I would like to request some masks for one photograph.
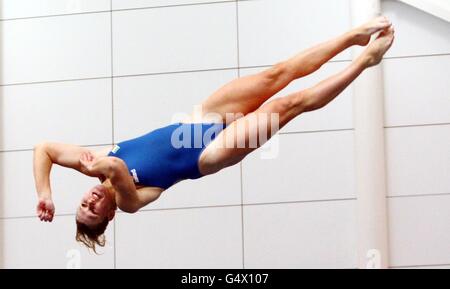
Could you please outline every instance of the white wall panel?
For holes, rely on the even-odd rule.
[[[333,199],[351,198],[355,197],[354,186],[353,139],[353,131],[335,132],[289,135],[281,135],[278,145],[276,139],[266,144],[264,151],[269,152],[280,151],[277,157],[269,159],[262,159],[261,153],[257,151],[243,161],[243,190],[245,203],[258,203]]]
[[[449,80],[450,70],[450,55],[446,56],[427,57],[419,58],[391,59],[384,61],[384,68],[386,120],[385,121],[386,126],[411,125],[442,123],[450,123],[450,84]]]
[[[245,206],[244,211],[245,267],[249,269],[258,268],[356,268],[356,237],[355,202],[351,201],[342,202],[304,203],[296,204]]]
[[[389,57],[424,55],[435,54],[450,53],[450,38],[447,36],[450,35],[450,24],[447,22],[410,6],[395,0],[384,0],[382,3],[382,12],[391,19],[395,26],[396,32],[396,41],[394,45],[387,55]]]
[[[441,126],[410,127],[406,128],[394,128],[386,130],[386,144],[388,193],[390,196],[409,195],[435,194],[450,193],[450,125],[445,125]]]
[[[129,11],[113,12],[114,66],[114,75],[128,75],[165,72],[228,68],[237,66],[236,9],[234,2],[214,5],[203,5],[172,7],[163,9],[148,9]]]
[[[267,0],[259,1],[239,1],[239,26],[240,66],[253,66],[270,65],[288,58],[304,49],[337,36],[350,29],[350,4],[348,0],[337,0],[333,1],[323,0],[308,1],[286,0],[271,1]],[[341,55],[336,59],[351,59],[349,51],[348,51]]]
[[[197,4],[201,4],[219,2],[227,2],[222,0],[125,0],[127,1],[121,0],[112,0],[113,9],[130,9],[137,8],[160,7],[164,7],[174,5],[182,5]],[[236,2],[234,1],[228,1],[231,2]]]
[[[0,95],[2,103],[2,125],[3,140],[0,144],[0,150],[32,149],[37,143],[44,141],[54,141],[86,145],[99,144],[107,144],[112,142],[112,116],[111,82],[108,78],[101,80],[76,81],[0,87]]]
[[[237,269],[242,268],[241,207],[224,207],[220,208],[197,209],[162,211],[142,212],[133,216],[122,214],[118,215],[116,236],[117,254],[117,268],[233,268]]]
[[[114,268],[114,259],[113,224],[108,228],[107,235],[108,242],[106,247],[98,250],[101,255],[96,255],[75,241],[75,236],[76,228],[74,216],[57,217],[53,223],[41,223],[38,218],[12,219],[0,220],[0,226],[3,232],[0,242],[0,248],[2,248],[3,261],[0,264],[3,268],[31,269],[36,268],[62,269],[71,268],[75,265],[79,264],[81,268],[85,269],[104,268],[109,269]]]
[[[0,22],[0,28],[3,40],[0,47],[0,54],[2,58],[0,69],[0,84],[6,84],[36,82],[60,80],[103,77],[111,75],[111,48],[110,17],[109,13],[100,13],[96,14],[88,14],[59,17],[41,18]]]
[[[6,19],[30,17],[34,17],[65,14],[104,11],[110,10],[110,0],[1,0],[0,19]]]
[[[392,266],[432,265],[441,264],[450,264],[450,212],[447,207],[450,203],[450,195],[442,196],[395,198],[389,200],[391,263]]]

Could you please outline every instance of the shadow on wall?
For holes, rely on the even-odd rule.
[[[4,188],[3,186],[4,182],[4,171],[2,154],[0,151],[0,217],[4,211]],[[0,86],[0,150],[3,150],[3,144],[4,138],[3,134],[4,128],[3,130],[4,121],[3,108],[4,110],[3,103],[4,99],[3,95],[4,93],[3,88],[4,87]],[[3,221],[4,220],[0,219],[0,268],[4,268],[4,238],[3,225]],[[0,84],[3,83],[3,70],[2,72],[3,64],[3,26],[1,21],[0,23]],[[0,3],[0,16],[3,15],[2,10],[2,3]]]

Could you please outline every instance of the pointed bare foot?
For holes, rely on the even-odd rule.
[[[395,31],[393,27],[391,27],[379,34],[378,38],[371,43],[362,54],[363,59],[365,60],[368,67],[371,67],[377,65],[381,62],[384,55],[391,47],[395,39]]]
[[[392,26],[392,24],[388,18],[384,16],[380,16],[375,18],[359,27],[356,28],[351,31],[355,45],[366,46],[370,41],[372,35],[378,32],[386,29]]]

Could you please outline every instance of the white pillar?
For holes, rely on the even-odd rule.
[[[377,66],[368,70],[354,82],[354,116],[355,138],[355,158],[357,205],[358,264],[358,268],[388,268],[389,259],[387,213],[386,194],[387,196],[386,181],[384,131],[384,99],[382,66]],[[354,26],[359,25],[380,14],[381,8],[380,0],[352,0],[352,21]],[[354,51],[355,58],[365,49],[357,47]]]

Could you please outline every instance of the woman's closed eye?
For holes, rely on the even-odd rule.
[[[97,215],[98,215],[94,208],[90,206],[86,203],[82,203],[81,206],[83,208],[87,208],[92,214]]]
[[[92,204],[93,205],[89,205],[89,209],[92,213],[93,214],[97,216],[99,215],[95,208],[96,207]]]

